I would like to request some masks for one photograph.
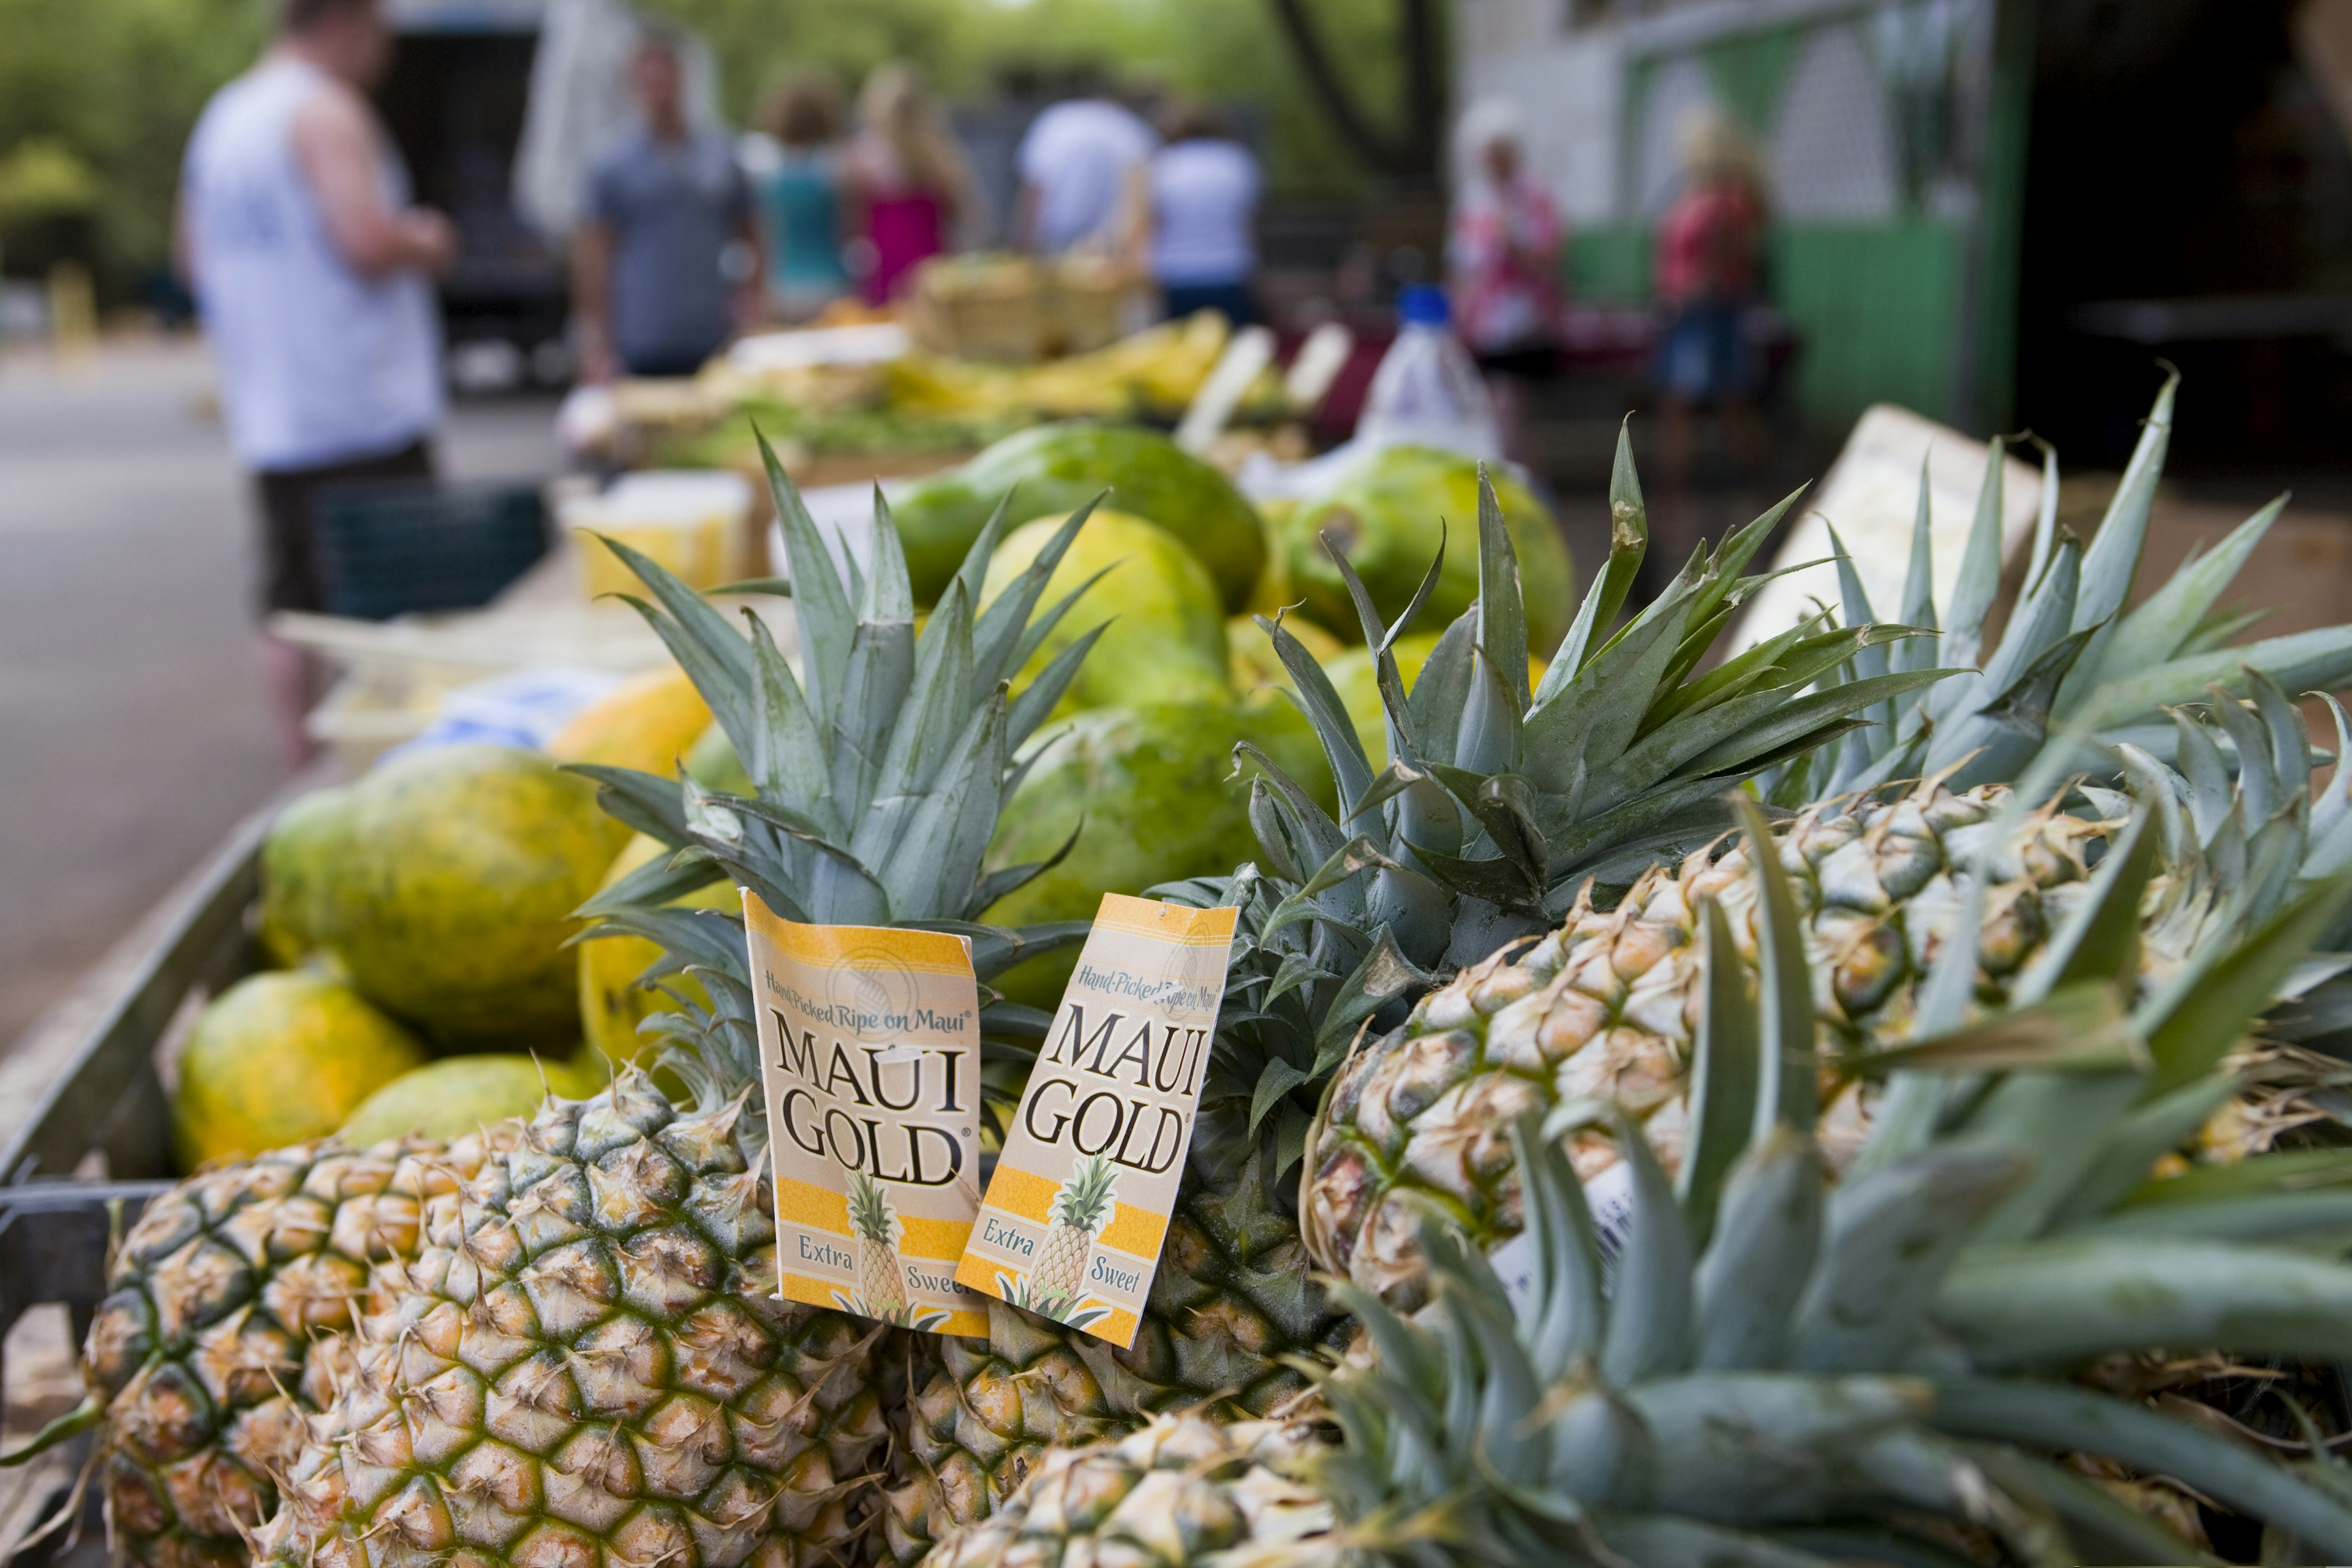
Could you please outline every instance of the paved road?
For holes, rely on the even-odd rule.
[[[0,357],[0,1045],[12,1040],[280,778],[252,660],[246,499],[210,405],[208,363],[192,344],[110,346],[95,363],[70,372],[23,354]],[[444,468],[460,477],[539,477],[554,469],[550,404],[531,400],[460,408],[443,445]]]

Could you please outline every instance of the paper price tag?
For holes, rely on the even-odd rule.
[[[1191,1139],[1225,978],[1237,910],[1197,910],[1109,893],[1106,895],[1024,1095],[957,1273],[958,1282],[1125,1347],[1132,1343],[1159,1261]]]
[[[782,1294],[790,1300],[856,1312],[902,1326],[959,1335],[987,1333],[986,1303],[953,1283],[978,1205],[978,1133],[981,1084],[977,987],[967,938],[891,928],[804,925],[779,918],[748,890],[744,901],[774,1174]]]

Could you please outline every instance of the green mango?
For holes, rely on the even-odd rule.
[[[1382,449],[1350,466],[1328,491],[1288,512],[1278,524],[1277,550],[1294,597],[1304,601],[1307,615],[1350,641],[1361,640],[1361,626],[1346,585],[1319,537],[1331,532],[1386,620],[1403,613],[1444,541],[1444,557],[1440,581],[1412,629],[1441,632],[1478,597],[1477,464],[1466,456],[1431,448],[1401,447]],[[1573,566],[1556,520],[1537,498],[1506,471],[1491,475],[1517,561],[1532,652],[1548,658],[1564,637],[1576,611]]]
[[[1000,823],[990,854],[991,868],[1046,859],[1078,828],[1077,840],[1061,862],[996,902],[983,918],[1003,924],[1093,919],[1105,891],[1140,894],[1152,885],[1188,877],[1222,874],[1261,856],[1246,816],[1251,766],[1234,778],[1234,744],[1248,739],[1329,808],[1333,792],[1328,767],[1309,725],[1287,700],[1275,696],[1254,704],[1176,704],[1088,710],[1048,734]],[[1013,999],[1048,1011],[1057,1005],[1077,954],[1075,948],[1029,960],[993,983]]]
[[[1093,707],[1230,700],[1232,694],[1227,634],[1214,584],[1201,562],[1158,526],[1123,512],[1097,510],[1088,518],[1049,579],[1040,603],[1050,605],[1104,572],[1055,626],[1014,679],[1015,690],[1024,688],[1054,657],[1093,628],[1108,624],[1055,710],[1057,716]],[[980,600],[982,610],[1025,571],[1066,520],[1049,515],[1013,530],[991,562]]]
[[[446,1047],[570,1046],[579,1035],[576,956],[562,945],[578,926],[570,914],[596,890],[629,831],[599,809],[593,784],[558,769],[541,753],[489,745],[461,745],[425,751],[394,759],[346,788],[344,829],[299,866],[299,877],[315,890],[309,901],[316,940],[343,963],[358,991]]]
[[[610,1071],[601,1058],[539,1058],[521,1053],[488,1053],[448,1058],[416,1068],[379,1089],[354,1110],[339,1130],[344,1142],[362,1149],[391,1138],[415,1137],[451,1141],[485,1127],[534,1114],[551,1093],[568,1099],[586,1099],[604,1088]]]
[[[310,791],[286,804],[272,820],[261,849],[261,879],[256,937],[267,958],[278,968],[292,968],[317,948],[315,901],[319,891],[312,873],[332,868],[348,812],[348,791],[331,787]]]
[[[910,582],[919,605],[935,602],[996,507],[1012,491],[1016,516],[1066,515],[1108,488],[1108,504],[1159,525],[1190,549],[1209,570],[1226,612],[1238,611],[1248,600],[1267,557],[1265,530],[1257,513],[1219,470],[1177,447],[1166,436],[1137,426],[1076,421],[1038,426],[998,441],[953,471],[917,481],[896,495],[890,507],[907,557]]]
[[[310,968],[250,974],[215,996],[201,1012],[180,1054],[171,1106],[174,1157],[183,1170],[327,1135],[371,1094],[425,1062],[423,1043],[333,974]]]

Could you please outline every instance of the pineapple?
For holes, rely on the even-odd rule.
[[[1532,1257],[1507,1282],[1433,1212],[1418,1226],[1433,1283],[1428,1309],[1409,1319],[1355,1286],[1339,1289],[1365,1322],[1370,1351],[1322,1376],[1323,1410],[1231,1426],[1175,1415],[1107,1445],[1049,1451],[997,1513],[940,1543],[924,1568],[1188,1568],[1192,1564],[1505,1563],[2176,1562],[2204,1560],[2166,1519],[2081,1478],[2086,1470],[2133,1497],[2157,1471],[2263,1526],[2268,1561],[2339,1561],[2352,1542],[2340,1460],[2290,1468],[2160,1408],[2053,1381],[2035,1368],[2159,1342],[2209,1344],[2213,1330],[2325,1355],[2352,1338],[2352,1269],[2298,1251],[2337,1224],[2346,1205],[2273,1176],[2254,1202],[2279,1222],[2257,1242],[2185,1241],[2242,1231],[2253,1210],[2238,1192],[2116,1202],[2148,1170],[2152,1144],[2130,1095],[2151,1079],[2127,1051],[2095,1069],[2048,1009],[2026,1008],[1937,1038],[1905,1079],[1936,1096],[1987,1073],[1989,1094],[1953,1096],[1950,1126],[1906,1126],[1846,1180],[1832,1183],[1811,1137],[1811,1024],[1802,966],[1759,1001],[1726,952],[1707,990],[1726,1099],[1717,1157],[1678,1192],[1630,1124],[1618,1124],[1634,1176],[1616,1252],[1604,1247],[1568,1157],[1528,1114],[1507,1130],[1525,1182]],[[2261,989],[2232,985],[2231,999],[2185,1030],[2132,1041],[2161,1075],[2218,1054],[2208,1030],[2233,1031]],[[2299,952],[2291,932],[2242,949],[2252,980],[2275,979]],[[1765,895],[1777,952],[1793,960],[1797,940],[1785,899]],[[2081,1142],[2051,1157],[2042,1130],[2056,1113]],[[2110,1282],[2097,1312],[2070,1311],[2095,1278]]]
[[[908,1313],[899,1260],[896,1247],[896,1218],[880,1186],[869,1173],[860,1170],[853,1179],[847,1215],[857,1239],[857,1271],[860,1296],[868,1314],[887,1322],[904,1324]]]
[[[1076,1568],[1082,1564],[1516,1563],[2179,1562],[2202,1559],[2157,1510],[2130,1504],[2158,1474],[2263,1526],[2268,1561],[2336,1561],[2352,1551],[2352,1511],[2339,1459],[2278,1463],[2158,1405],[2053,1380],[2048,1370],[2165,1346],[2333,1357],[2352,1340],[2352,1268],[2313,1255],[2352,1207],[2294,1161],[2258,1157],[2227,1184],[2147,1180],[2228,1082],[2210,1069],[2348,888],[2326,884],[2294,921],[2267,926],[2193,982],[2194,1002],[2126,1016],[2116,990],[2152,865],[2128,840],[2067,928],[2076,941],[2036,1002],[1951,1029],[1975,956],[1963,942],[1938,967],[1920,1047],[1887,1064],[1887,1099],[1914,1111],[1883,1120],[1847,1174],[1833,1179],[1815,1141],[1816,1030],[1811,1002],[1830,982],[1805,963],[1793,897],[1771,859],[1748,869],[1767,971],[1758,995],[1726,937],[1712,939],[1700,978],[1709,1109],[1677,1182],[1629,1121],[1612,1121],[1630,1176],[1622,1222],[1604,1238],[1569,1156],[1533,1111],[1507,1121],[1507,1156],[1521,1172],[1529,1256],[1505,1276],[1433,1205],[1416,1221],[1431,1288],[1412,1319],[1352,1283],[1338,1289],[1365,1323],[1369,1350],[1320,1379],[1335,1445],[1301,1422],[1223,1426],[1171,1417],[1109,1445],[1049,1451],[994,1516],[941,1542],[926,1568]]]
[[[124,1237],[110,1267],[110,1292],[93,1316],[82,1363],[91,1399],[43,1436],[49,1441],[102,1420],[100,1477],[115,1544],[133,1563],[164,1568],[245,1563],[245,1534],[276,1506],[276,1481],[299,1451],[308,1415],[327,1405],[346,1358],[341,1344],[372,1264],[415,1254],[419,1242],[420,1205],[475,1171],[497,1135],[485,1133],[446,1147],[407,1140],[352,1152],[330,1142],[299,1145],[197,1174],[152,1201]],[[46,1440],[11,1458],[28,1458]]]
[[[1030,620],[1046,579],[1085,514],[1073,517],[1026,574],[977,618],[969,607],[1004,521],[992,521],[919,637],[897,531],[878,507],[871,573],[837,569],[792,489],[770,462],[808,672],[804,686],[755,618],[748,640],[659,566],[617,545],[656,601],[637,606],[674,650],[745,760],[756,794],[733,797],[622,769],[588,766],[612,812],[674,850],[602,891],[583,913],[665,944],[665,969],[690,971],[707,997],[647,1021],[666,1042],[660,1064],[687,1091],[677,1105],[634,1067],[587,1101],[551,1100],[474,1178],[429,1206],[418,1256],[376,1271],[350,1376],[288,1473],[278,1510],[257,1534],[257,1560],[283,1565],[462,1560],[479,1568],[622,1561],[706,1568],[855,1560],[873,1518],[867,1485],[887,1440],[875,1347],[888,1332],[866,1320],[781,1301],[751,978],[740,922],[719,910],[664,908],[668,899],[725,875],[793,919],[824,923],[943,923],[970,935],[982,983],[1034,950],[1027,934],[970,923],[1025,869],[983,876],[981,859],[1015,771],[1010,752],[1049,710],[1090,644],[1081,638],[1013,700],[1005,682],[1061,609]]]
[[[1261,889],[1244,900],[1219,1035],[1160,1268],[1134,1344],[1125,1351],[1038,1315],[992,1301],[986,1340],[909,1336],[902,1375],[909,1392],[895,1420],[898,1439],[887,1490],[887,1550],[900,1564],[918,1561],[945,1531],[986,1518],[1048,1452],[1137,1431],[1158,1413],[1188,1410],[1228,1420],[1266,1415],[1297,1396],[1307,1385],[1297,1359],[1345,1344],[1352,1321],[1314,1278],[1293,1216],[1297,1162],[1311,1116],[1317,1026],[1333,1030],[1342,1047],[1355,1019],[1395,995],[1410,971],[1377,963],[1341,981],[1335,973],[1268,995],[1285,958],[1337,963],[1329,939],[1298,926],[1266,933],[1267,901]],[[1162,897],[1213,905],[1231,893],[1223,882],[1154,889]]]
[[[1037,1303],[1056,1302],[1065,1307],[1074,1303],[1083,1287],[1086,1264],[1096,1235],[1112,1210],[1114,1173],[1107,1158],[1098,1154],[1080,1162],[1056,1194],[1050,1211],[1050,1222],[1042,1239],[1038,1261],[1029,1279],[1029,1297]]]
[[[1607,1101],[1644,1123],[1662,1159],[1677,1165],[1688,1133],[1688,1075],[1702,997],[1701,911],[1714,904],[1744,956],[1754,959],[1759,926],[1747,843],[1646,871],[1611,911],[1595,910],[1587,892],[1561,926],[1532,944],[1497,952],[1425,997],[1399,1029],[1365,1041],[1339,1070],[1313,1142],[1301,1226],[1318,1261],[1367,1289],[1415,1299],[1419,1205],[1437,1203],[1490,1247],[1517,1229],[1517,1197],[1505,1130],[1519,1112],[1582,1101]],[[1817,984],[1820,1026],[1833,1059],[1908,1038],[1916,1030],[1927,973],[1973,913],[1979,989],[2005,993],[2089,891],[2084,847],[2121,824],[2087,822],[2045,807],[2012,829],[1996,823],[2010,792],[1997,785],[1956,795],[1930,780],[1895,802],[1832,803],[1804,812],[1776,833],[1777,861],[1790,877]],[[1832,1101],[1822,1142],[1841,1164],[1861,1130],[1859,1089],[1850,1084]],[[1975,907],[1968,858],[1997,831],[2007,840],[1999,875]],[[1617,1159],[1612,1140],[1594,1134],[1579,1148],[1580,1171],[1589,1179]]]

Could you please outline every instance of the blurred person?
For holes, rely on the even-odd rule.
[[[283,0],[277,35],[256,66],[215,93],[194,130],[185,155],[174,240],[180,266],[193,289],[217,363],[228,438],[255,482],[262,539],[261,610],[320,611],[325,606],[315,537],[320,489],[346,481],[434,477],[431,441],[444,416],[442,343],[431,278],[446,271],[457,253],[457,231],[444,215],[410,204],[407,174],[364,94],[389,65],[393,38],[374,0]],[[299,765],[313,750],[302,722],[315,694],[315,671],[308,654],[265,633],[261,656],[269,706],[289,765]]]
[[[862,296],[869,305],[883,305],[904,291],[915,268],[926,258],[947,252],[957,226],[971,211],[970,175],[961,151],[931,104],[914,67],[894,62],[875,68],[858,96],[860,130],[845,156],[845,185],[855,214],[853,226],[862,239]]]
[[[1255,319],[1250,287],[1257,264],[1255,221],[1264,181],[1257,161],[1246,147],[1230,137],[1217,113],[1206,104],[1178,102],[1165,116],[1166,142],[1129,174],[1134,229],[1128,247],[1138,266],[1161,287],[1168,316],[1177,319],[1204,309],[1217,309],[1237,326]]]
[[[1490,97],[1466,110],[1457,130],[1457,189],[1449,224],[1447,257],[1454,316],[1460,334],[1487,381],[1506,455],[1524,459],[1521,440],[1528,383],[1549,379],[1558,370],[1563,302],[1557,279],[1566,236],[1549,193],[1524,168],[1522,123],[1514,104]]]
[[[769,264],[766,283],[769,300],[779,317],[793,321],[808,320],[847,291],[850,279],[843,258],[845,208],[840,153],[842,110],[839,93],[829,76],[804,74],[785,80],[763,105],[759,131],[747,140],[745,164],[750,174]]]
[[[1704,408],[1720,412],[1740,458],[1753,467],[1764,458],[1765,442],[1752,403],[1756,377],[1745,328],[1748,312],[1758,302],[1766,210],[1752,150],[1738,131],[1719,113],[1694,112],[1679,129],[1679,149],[1684,167],[1682,188],[1661,218],[1655,244],[1655,294],[1665,317],[1654,372],[1661,404],[1661,448],[1669,478],[1686,477],[1693,457],[1694,413]]]
[[[594,161],[588,178],[585,219],[573,243],[573,301],[583,378],[601,382],[615,375],[680,376],[692,374],[730,340],[766,272],[748,186],[727,137],[688,126],[679,45],[665,33],[648,32],[631,61],[630,84],[641,120]]]
[[[1021,184],[1016,200],[1012,237],[1016,247],[1051,256],[1078,249],[1111,250],[1118,247],[1121,220],[1128,216],[1133,172],[1152,155],[1159,140],[1145,121],[1104,91],[1053,104],[1039,114],[1024,134],[1015,155]]]

